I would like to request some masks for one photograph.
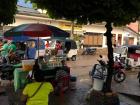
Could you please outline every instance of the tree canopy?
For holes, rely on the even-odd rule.
[[[93,23],[97,22],[108,21],[112,22],[116,25],[125,25],[131,22],[133,22],[137,20],[139,18],[140,14],[140,1],[138,0],[29,0],[33,3],[37,4],[37,6],[38,8],[47,9],[48,12],[47,13],[53,18],[64,18],[70,20],[74,20],[78,22],[79,23]]]
[[[14,22],[14,16],[16,13],[17,9],[16,4],[17,6],[17,0],[0,0],[0,25],[3,25],[1,24],[5,25],[10,24]]]
[[[112,32],[111,34],[112,28],[112,23],[117,26],[117,25],[120,26],[128,24],[137,20],[138,18],[139,20],[140,12],[140,0],[26,0],[36,4],[37,6],[37,8],[46,9],[48,14],[53,18],[67,19],[70,20],[75,21],[78,23],[87,24],[85,23],[90,23],[103,22],[105,21],[106,23],[105,28],[106,26],[106,31],[104,35],[107,37],[108,55],[108,60],[109,58],[107,73],[107,78],[104,84],[103,92],[108,92],[112,91],[111,88],[111,84],[113,72],[113,66],[114,62],[113,57],[112,38]]]

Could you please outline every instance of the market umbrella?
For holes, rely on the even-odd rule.
[[[30,37],[38,37],[38,41],[39,41],[39,37],[48,37],[46,36],[55,37],[69,37],[70,35],[69,33],[54,26],[43,24],[36,23],[33,23],[29,24],[23,24],[15,27],[5,32],[4,35],[5,38],[9,38],[13,39],[11,38],[15,39],[13,38],[17,39],[16,38],[20,39],[24,39],[25,36],[25,39],[28,39],[27,36]],[[39,49],[39,46],[38,47]]]
[[[31,39],[36,39],[34,38],[38,39],[35,37],[23,36],[22,34],[22,36],[18,36],[8,37],[4,37],[5,39],[12,40],[14,42],[23,42],[27,41]]]
[[[23,24],[13,28],[9,30],[4,33],[4,37],[16,37],[23,36],[38,37],[45,37],[49,36],[54,37],[69,37],[70,35],[69,33],[54,26],[43,24],[33,23],[31,24]]]

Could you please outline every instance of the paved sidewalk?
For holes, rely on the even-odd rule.
[[[127,74],[126,80],[124,82],[120,83],[113,83],[115,82],[112,83],[113,89],[117,91],[118,92],[132,95],[140,96],[140,85],[138,81],[137,76],[136,74],[129,74],[128,76]]]

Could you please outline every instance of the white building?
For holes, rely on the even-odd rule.
[[[89,46],[102,47],[106,47],[106,36],[104,36],[104,34],[106,31],[105,24],[95,24],[91,25],[85,25],[84,24],[83,29],[85,33],[85,38],[84,40],[86,46],[88,44]],[[138,34],[129,28],[127,27],[113,27],[112,33],[113,35],[112,42],[113,44],[122,45],[137,45],[137,38]]]

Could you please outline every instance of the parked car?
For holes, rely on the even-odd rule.
[[[87,47],[83,50],[82,55],[95,55],[96,53],[96,48],[88,47]]]
[[[75,61],[77,56],[77,49],[78,51],[76,43],[74,40],[65,40],[64,43],[64,49],[65,47],[64,52],[66,53],[68,60],[69,58],[73,61]]]

